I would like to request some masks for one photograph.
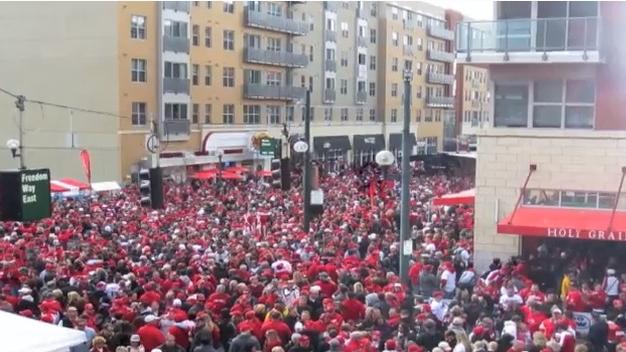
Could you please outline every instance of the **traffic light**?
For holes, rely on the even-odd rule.
[[[281,160],[281,186],[282,190],[286,191],[290,190],[291,186],[290,167],[288,158],[284,158],[282,159]]]
[[[144,168],[139,170],[139,180],[140,202],[141,206],[150,207],[153,209],[159,209],[163,208],[163,196],[162,173],[161,168],[154,168],[146,169]]]
[[[272,159],[271,162],[271,170],[272,186],[276,188],[282,188],[282,174],[281,159]]]

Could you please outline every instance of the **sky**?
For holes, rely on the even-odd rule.
[[[423,1],[440,7],[454,9],[475,20],[489,20],[493,19],[493,0],[421,0]]]

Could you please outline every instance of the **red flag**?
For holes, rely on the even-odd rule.
[[[83,149],[80,153],[80,157],[82,162],[83,170],[85,174],[88,183],[91,185],[91,171],[90,156],[88,151]]]
[[[372,208],[373,207],[375,206],[375,199],[377,192],[377,183],[375,179],[373,179],[370,181],[369,190],[369,194]]]

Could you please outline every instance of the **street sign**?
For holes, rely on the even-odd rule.
[[[4,172],[0,173],[0,220],[28,221],[37,220],[50,217],[51,213],[50,174],[49,169],[34,169],[20,171]]]
[[[272,138],[262,138],[260,142],[260,155],[265,156],[269,156],[274,157],[275,153],[276,144],[276,140]]]

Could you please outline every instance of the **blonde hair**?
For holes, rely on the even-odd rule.
[[[107,343],[106,342],[106,339],[102,336],[95,336],[92,341],[92,345],[103,344]]]

